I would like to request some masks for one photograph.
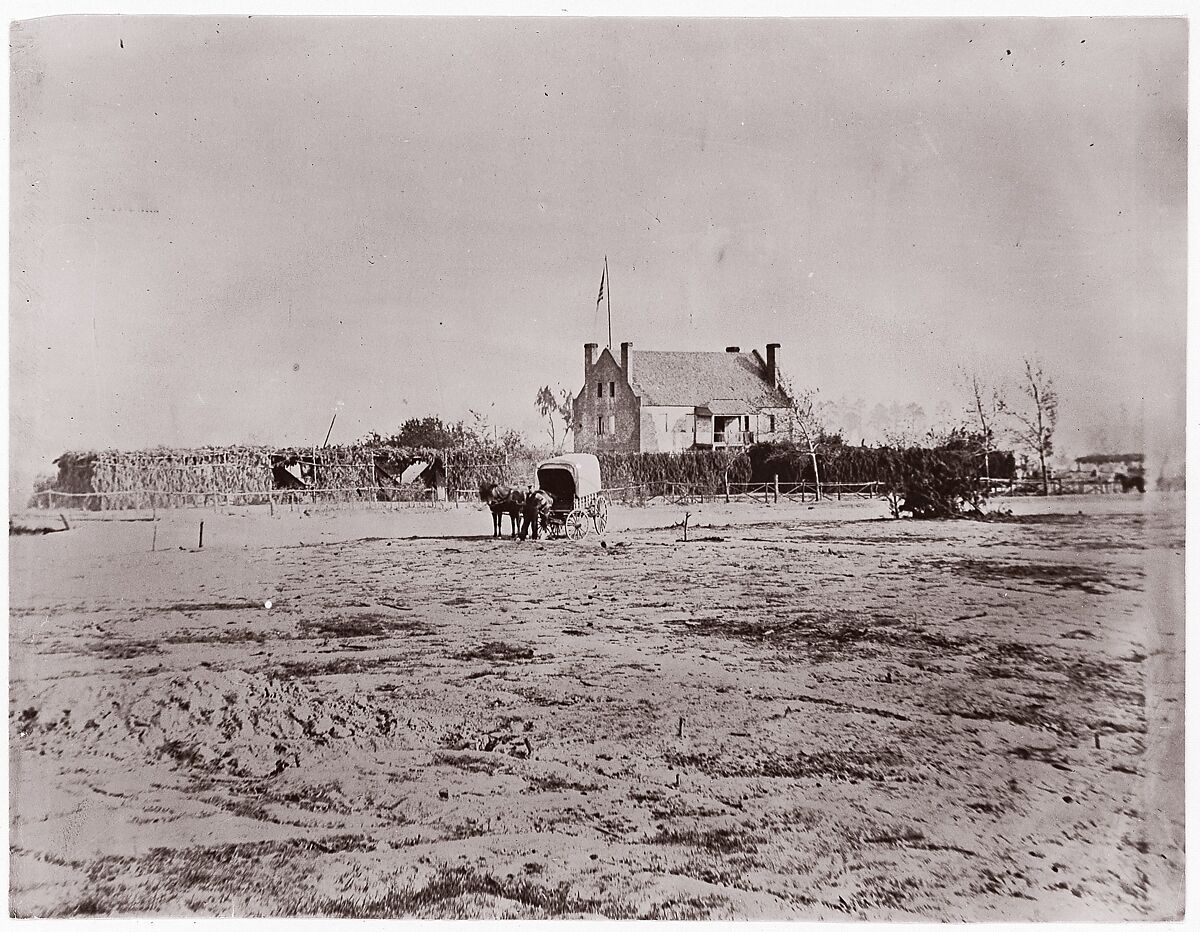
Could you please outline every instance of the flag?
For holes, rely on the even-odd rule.
[[[606,265],[603,272],[596,304],[597,304],[597,308],[602,301],[603,301],[604,295],[606,272]]]

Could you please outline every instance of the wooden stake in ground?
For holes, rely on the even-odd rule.
[[[70,531],[70,527],[64,514],[60,513],[60,518],[64,526],[64,530]]]
[[[156,552],[157,526],[157,522],[155,519],[153,527],[152,548],[152,552]]]
[[[201,521],[199,527],[199,549],[203,549],[204,523],[205,522]]]
[[[684,721],[684,717],[680,715],[678,722],[677,737],[683,737]]]

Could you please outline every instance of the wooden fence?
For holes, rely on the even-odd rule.
[[[272,511],[278,506],[360,503],[401,504],[425,504],[438,502],[437,490],[416,487],[383,491],[377,486],[320,488],[181,492],[146,489],[77,493],[43,490],[35,492],[32,497],[34,507],[53,509],[66,507],[100,511],[136,509],[156,510],[183,507],[213,507],[240,505],[268,505]]]

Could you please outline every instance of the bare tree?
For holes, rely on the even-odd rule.
[[[826,432],[820,413],[821,407],[815,390],[798,390],[789,379],[781,374],[779,378],[779,386],[788,400],[787,427],[789,439],[794,442],[798,439],[802,440],[812,461],[817,502],[821,500],[821,487],[815,443],[817,439]]]
[[[977,426],[983,445],[982,453],[985,479],[990,480],[989,459],[997,437],[997,428],[1006,409],[1003,394],[995,385],[988,385],[978,372],[963,369],[962,374],[969,397],[966,414],[974,432]]]
[[[1014,438],[1038,457],[1040,464],[1043,494],[1049,495],[1049,477],[1046,460],[1054,453],[1053,438],[1057,423],[1058,399],[1053,380],[1044,370],[1040,362],[1024,358],[1024,372],[1019,391],[1023,401],[1019,407],[1004,407],[1012,420]]]
[[[572,428],[573,399],[569,390],[560,387],[557,393],[547,385],[538,390],[535,403],[539,411],[547,422],[547,433],[554,453],[560,453]],[[561,434],[559,429],[561,420]]]

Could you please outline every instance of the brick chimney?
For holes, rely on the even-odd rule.
[[[621,345],[621,366],[627,382],[632,385],[633,380],[632,365],[632,356],[633,342],[623,342]]]
[[[724,350],[728,353],[740,353],[740,346],[727,346]]]
[[[591,369],[595,364],[596,351],[598,348],[598,343],[586,343],[584,346],[584,375],[586,380]]]
[[[776,343],[769,343],[766,347],[767,379],[772,386],[777,388],[779,375],[777,366],[778,352],[780,348],[780,344]]]

